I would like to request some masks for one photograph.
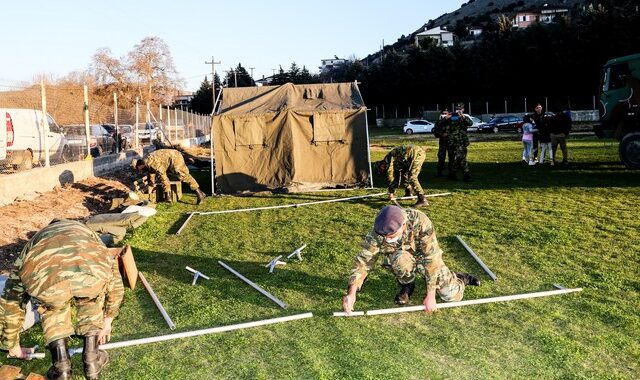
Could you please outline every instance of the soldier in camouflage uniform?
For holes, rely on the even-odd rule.
[[[396,188],[403,184],[405,188],[405,196],[411,196],[414,192],[417,196],[417,201],[414,207],[419,207],[429,204],[426,200],[424,191],[418,179],[425,157],[425,153],[423,149],[415,146],[408,145],[406,146],[400,146],[393,149],[386,155],[384,159],[376,164],[378,174],[382,175],[386,174],[389,182],[388,193],[390,199],[394,199],[394,192]]]
[[[10,356],[26,359],[30,351],[20,347],[19,336],[25,313],[24,307],[30,298],[37,306],[42,319],[42,326],[46,342],[51,352],[53,365],[46,374],[49,379],[71,379],[71,363],[67,350],[67,338],[74,334],[71,318],[71,302],[75,303],[77,323],[76,334],[84,337],[83,357],[85,376],[89,379],[97,379],[102,368],[108,360],[107,352],[98,349],[99,343],[104,343],[110,339],[112,321],[117,316],[123,297],[124,290],[116,258],[95,233],[79,222],[67,220],[55,221],[37,233],[25,246],[15,263],[0,299],[0,348],[8,350]]]
[[[464,114],[464,103],[457,103],[455,115],[449,114],[444,116],[443,123],[446,127],[448,131],[448,150],[450,159],[449,166],[449,178],[455,180],[457,171],[462,170],[463,172],[465,181],[471,181],[471,177],[467,160],[467,148],[469,144],[469,140],[467,134],[467,128],[473,124],[472,120]]]
[[[437,139],[439,140],[437,158],[438,156],[437,171],[436,177],[441,177],[443,173],[445,167],[446,157],[449,152],[448,147],[448,126],[449,122],[445,121],[445,116],[450,115],[449,111],[446,109],[442,111],[439,121],[436,122],[432,132]],[[453,156],[449,153],[449,162],[451,163],[453,160]]]
[[[146,170],[149,174],[155,174],[160,180],[167,199],[172,202],[170,182],[166,172],[170,171],[178,176],[179,180],[188,184],[192,190],[196,192],[197,196],[197,204],[201,204],[206,196],[199,188],[199,186],[195,179],[191,176],[182,155],[179,151],[172,149],[159,149],[149,154],[145,160],[136,159],[132,160],[132,166],[135,170],[140,171]]]
[[[401,286],[401,290],[395,297],[395,303],[402,305],[407,304],[415,287],[416,271],[425,277],[426,293],[423,303],[428,313],[436,310],[436,292],[444,302],[459,301],[463,298],[465,285],[479,285],[479,280],[472,275],[465,273],[454,273],[445,265],[432,222],[424,213],[413,209],[405,209],[395,206],[387,206],[380,211],[376,217],[374,227],[366,236],[362,245],[362,250],[354,260],[348,285],[348,292],[343,301],[343,310],[348,313],[352,312],[356,297],[356,292],[360,290],[368,274],[379,256],[384,256],[383,266],[392,271]]]

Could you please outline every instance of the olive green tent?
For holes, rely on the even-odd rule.
[[[366,108],[356,83],[343,83],[296,85],[290,83],[280,86],[228,88],[223,89],[220,113],[213,118],[213,126],[217,190],[224,193],[273,189],[306,190],[325,187],[370,185],[371,174],[366,113]]]

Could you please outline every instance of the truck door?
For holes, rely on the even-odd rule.
[[[627,86],[626,77],[630,74],[628,64],[627,62],[623,63],[612,65],[605,68],[600,101],[604,112],[600,115],[603,120],[611,120],[615,111],[619,104],[626,104],[627,102],[633,94],[632,90]]]

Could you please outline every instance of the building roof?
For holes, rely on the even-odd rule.
[[[440,35],[444,33],[453,33],[439,27],[436,27],[416,34],[416,36],[425,36]]]

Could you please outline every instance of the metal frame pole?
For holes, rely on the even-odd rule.
[[[43,139],[42,144],[44,145],[45,155],[45,166],[48,167],[50,166],[49,143],[48,134],[49,136],[50,131],[47,114],[47,105],[46,92],[44,82],[44,80],[41,80],[41,95],[42,117],[42,127]],[[38,162],[40,162],[40,154],[38,157]]]
[[[83,91],[84,93],[84,118],[86,138],[87,148],[87,158],[91,156],[90,137],[90,125],[89,114],[88,91],[88,86],[84,85]]]
[[[160,302],[158,298],[148,282],[142,273],[143,272],[139,272],[138,274],[141,281],[151,297],[156,306],[169,326],[170,330],[175,330],[176,326],[175,325],[166,311]]]
[[[223,262],[218,260],[218,264],[219,264],[242,280],[249,285],[261,293],[280,306],[281,308],[285,309],[289,306],[287,304],[275,297],[259,286],[251,281],[235,270]]]
[[[495,281],[497,280],[497,276],[488,268],[480,258],[480,257],[476,255],[472,249],[465,243],[459,235],[455,235],[458,240],[463,246],[467,251],[474,259],[484,270],[491,278],[494,282]]]

